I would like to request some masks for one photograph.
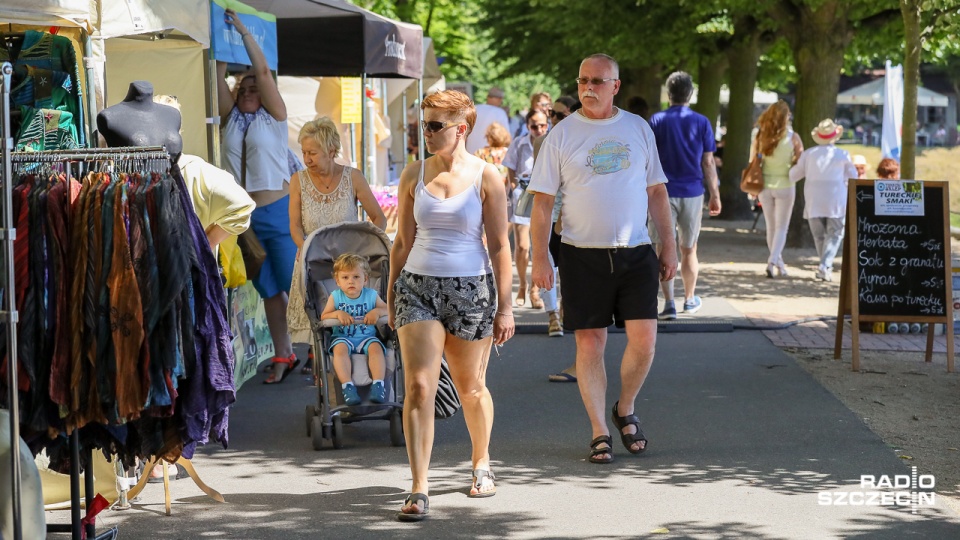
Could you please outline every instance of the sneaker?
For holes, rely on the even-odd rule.
[[[561,337],[564,335],[562,323],[559,316],[555,311],[550,314],[550,319],[548,329],[548,335],[551,337]]]
[[[829,282],[833,281],[832,274],[832,269],[822,268],[824,267],[819,267],[815,272],[815,278],[816,280]]]
[[[369,396],[370,401],[374,403],[384,403],[386,400],[386,392],[383,381],[376,381],[372,384]]]
[[[342,388],[344,403],[351,406],[360,404],[361,400],[354,384],[348,384]]]
[[[674,302],[666,302],[663,310],[658,317],[661,320],[677,320],[677,313]]]
[[[684,302],[684,312],[690,314],[696,313],[698,311],[702,308],[702,299],[698,296],[694,296],[693,298]]]

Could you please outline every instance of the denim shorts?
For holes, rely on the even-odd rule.
[[[442,324],[446,332],[463,340],[476,341],[492,336],[494,319],[497,307],[497,293],[493,274],[463,277],[436,277],[413,274],[403,270],[394,285],[396,318],[395,323],[397,328],[410,323],[429,320],[437,320]]]
[[[384,348],[383,344],[377,337],[356,337],[352,338],[344,337],[337,337],[333,339],[328,351],[332,353],[335,346],[341,343],[346,344],[349,354],[368,354],[369,346],[376,344],[380,346],[382,351]]]
[[[258,276],[253,281],[254,286],[262,298],[268,299],[282,292],[289,293],[297,252],[297,248],[290,234],[289,195],[284,197],[268,205],[256,208],[251,217],[251,227],[266,251],[266,258]]]

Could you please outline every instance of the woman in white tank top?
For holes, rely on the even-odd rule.
[[[405,372],[404,428],[413,479],[411,494],[396,517],[402,521],[421,521],[429,511],[428,471],[433,440],[434,404],[443,354],[446,358],[453,381],[459,393],[471,438],[474,471],[468,497],[487,497],[496,493],[495,478],[490,470],[488,449],[493,417],[493,403],[484,381],[492,345],[500,346],[514,335],[514,323],[511,305],[512,270],[507,233],[506,196],[498,169],[465,151],[465,139],[477,117],[470,98],[457,91],[443,91],[425,98],[420,106],[424,112],[424,143],[434,157],[408,165],[402,173],[398,190],[398,230],[391,256],[388,308],[391,326],[397,329]],[[484,234],[488,249],[483,248]]]

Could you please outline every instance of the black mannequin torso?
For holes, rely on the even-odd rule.
[[[135,81],[130,84],[128,93],[123,102],[107,108],[97,115],[97,127],[109,147],[132,146],[153,146],[164,145],[175,161],[182,151],[182,139],[180,135],[181,119],[179,111],[170,106],[153,103],[153,85],[146,81]]]

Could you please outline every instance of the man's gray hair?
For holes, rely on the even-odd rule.
[[[601,53],[597,53],[589,56],[584,59],[580,64],[588,60],[603,60],[609,63],[613,71],[614,78],[619,79],[619,65],[617,61],[611,56]]]
[[[686,104],[691,98],[694,90],[692,77],[687,73],[683,71],[676,71],[668,76],[666,83],[669,99],[672,104]]]

